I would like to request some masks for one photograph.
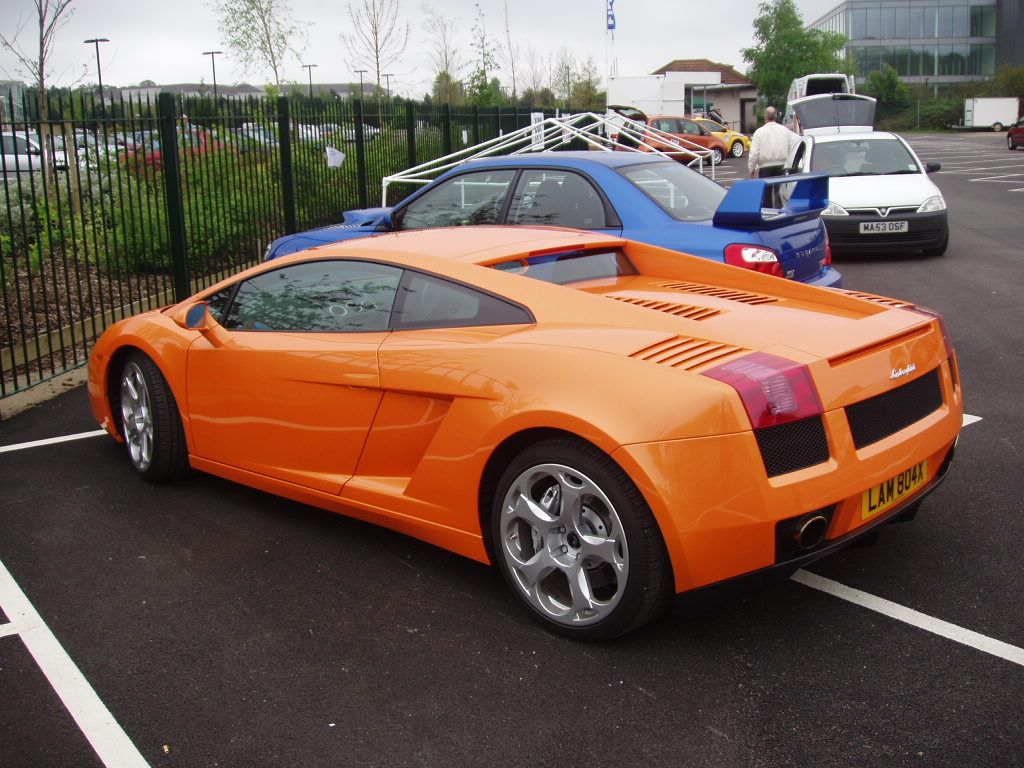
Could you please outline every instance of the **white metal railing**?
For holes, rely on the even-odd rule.
[[[685,163],[703,173],[705,159],[711,165],[711,178],[715,179],[715,166],[712,160],[712,151],[694,142],[618,115],[614,119],[595,113],[587,112],[546,118],[542,121],[382,178],[382,206],[387,206],[387,188],[392,183],[428,184],[439,174],[475,159],[503,155],[515,155],[554,149],[578,138],[595,150],[644,152],[672,159],[693,157]]]

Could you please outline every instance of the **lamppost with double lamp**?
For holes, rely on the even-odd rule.
[[[359,94],[359,98],[361,101],[364,95],[363,90],[363,77],[368,71],[364,69],[354,71],[359,74],[360,80]]]
[[[215,55],[221,55],[223,51],[207,51],[201,54],[205,56],[207,55],[211,57],[211,62],[213,82],[213,94],[216,101],[218,95],[217,90],[215,59]]]
[[[317,67],[317,64],[303,64],[302,67],[307,69],[309,77],[309,98],[312,99],[313,97],[312,80],[312,68]]]
[[[100,60],[99,45],[101,43],[109,42],[109,39],[105,38],[84,39],[84,44],[94,44],[96,53],[97,71],[99,86],[99,92],[101,108],[102,109],[104,101],[103,87],[102,80]]]
[[[390,77],[394,75],[391,73],[383,73],[380,75],[386,79],[386,85],[387,97],[389,101],[391,97],[390,81]]]

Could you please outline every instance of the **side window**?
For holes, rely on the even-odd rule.
[[[441,183],[426,192],[407,206],[400,212],[396,227],[401,230],[483,224],[496,224],[502,207],[515,174],[515,170],[496,170],[462,174]]]
[[[394,330],[426,328],[461,327],[533,323],[533,318],[525,309],[492,295],[431,275],[409,271],[400,289],[401,297],[395,313]]]
[[[206,298],[209,311],[214,320],[220,324],[224,325],[227,312],[236,286],[232,285]]]
[[[543,225],[562,226],[583,229],[597,229],[606,227],[604,205],[600,196],[589,181],[578,174],[568,171],[556,169],[527,169],[522,172],[509,210],[508,223],[520,225]]]
[[[682,133],[689,135],[701,135],[701,130],[699,125],[692,121],[684,120],[685,121],[680,121],[682,125]]]
[[[223,326],[230,329],[254,331],[337,332],[383,331],[389,328],[390,315],[402,274],[401,268],[371,262],[351,261],[316,261],[292,265],[258,275],[239,284],[234,298],[224,315]]]
[[[15,154],[15,148],[14,137],[6,134],[2,136],[2,150],[4,155],[11,155]]]
[[[676,120],[662,118],[654,121],[654,126],[657,130],[669,133],[676,133],[680,131]]]

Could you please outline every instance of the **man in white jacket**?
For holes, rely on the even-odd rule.
[[[798,135],[777,121],[777,109],[773,106],[768,106],[765,111],[765,124],[754,132],[748,159],[748,167],[751,178],[757,178],[781,175],[791,150],[801,140]]]

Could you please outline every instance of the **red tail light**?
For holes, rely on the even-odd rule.
[[[704,375],[732,386],[739,394],[754,430],[795,421],[822,413],[823,408],[809,371],[805,365],[762,352],[757,352],[705,371]]]
[[[825,245],[825,257],[823,262],[821,266],[824,267],[830,266],[832,263],[832,253],[829,239],[827,231],[824,231]]]
[[[734,243],[725,247],[725,259],[728,264],[776,276],[783,277],[783,271],[777,253],[773,250],[760,245]]]

